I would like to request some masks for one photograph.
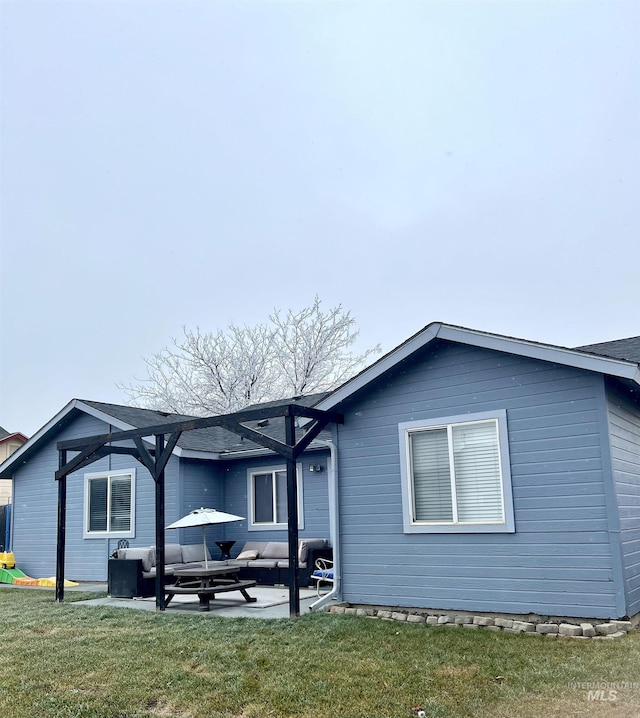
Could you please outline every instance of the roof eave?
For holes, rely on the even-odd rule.
[[[214,452],[201,450],[185,449],[178,446],[173,450],[173,454],[181,458],[208,460],[219,460],[221,457],[219,452]]]
[[[0,444],[6,443],[13,440],[14,441],[17,439],[26,442],[28,439],[28,437],[20,432],[14,432],[0,439]]]
[[[640,369],[635,362],[595,355],[587,352],[498,335],[447,325],[441,325],[441,329],[438,334],[438,338],[551,362],[627,379],[640,383]]]
[[[235,450],[215,452],[200,451],[191,449],[187,450],[178,448],[175,452],[180,458],[200,460],[204,460],[221,461],[262,456],[278,456],[275,452],[267,448],[256,448],[244,450]]]

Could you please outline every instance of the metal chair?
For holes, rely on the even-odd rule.
[[[129,548],[129,541],[126,539],[120,539],[117,544],[117,550],[114,550],[112,554],[111,553],[110,558],[117,558],[118,554],[118,549],[122,549]]]
[[[315,563],[315,569],[311,575],[311,579],[316,582],[316,591],[319,598],[322,595],[321,588],[324,583],[329,584],[329,591],[334,583],[334,565],[333,560],[324,558],[318,558]]]

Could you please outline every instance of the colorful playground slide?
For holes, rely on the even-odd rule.
[[[19,569],[15,568],[15,560],[13,552],[0,552],[0,583],[4,583],[27,586],[34,586],[55,587],[56,583],[55,577],[35,579],[27,576]],[[70,581],[65,579],[64,583],[65,587],[78,586],[77,582]]]

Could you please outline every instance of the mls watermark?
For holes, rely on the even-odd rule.
[[[570,688],[587,691],[586,700],[593,702],[617,702],[620,692],[631,690],[640,690],[640,682],[571,682],[566,685]]]

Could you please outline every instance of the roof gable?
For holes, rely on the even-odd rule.
[[[11,478],[14,465],[25,460],[27,454],[34,452],[41,443],[47,440],[60,430],[61,425],[65,424],[78,410],[100,419],[120,429],[133,428],[120,421],[115,417],[94,409],[80,400],[73,399],[18,449],[0,465],[0,478]]]
[[[592,371],[631,381],[640,385],[640,369],[637,361],[608,357],[588,352],[583,349],[573,349],[530,341],[437,322],[430,324],[337,389],[315,406],[320,410],[332,409],[417,352],[436,340],[445,340],[554,363]]]

